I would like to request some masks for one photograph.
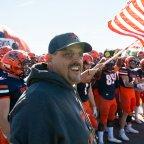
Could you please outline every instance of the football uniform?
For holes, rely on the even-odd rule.
[[[125,75],[123,76],[128,76],[129,80],[129,82],[130,82],[134,79],[132,78],[136,76],[134,71],[131,70],[124,67],[122,67],[119,71],[119,79],[120,89],[119,87],[120,94],[120,98],[121,104],[123,111],[128,112],[126,113],[131,114],[133,111],[136,105],[135,91],[133,87],[126,87],[123,82],[122,76]]]
[[[84,109],[88,115],[88,116],[93,127],[93,128],[97,129],[97,121],[94,115],[93,114],[92,108],[89,101],[89,96],[88,96],[90,85],[89,83],[81,83],[77,84],[77,90],[79,95],[82,102],[82,104],[84,108]]]
[[[11,111],[17,101],[21,94],[25,91],[26,87],[26,85],[25,85],[23,80],[22,79],[18,79],[11,77],[5,75],[5,76],[0,77],[0,99],[6,98],[6,97],[10,98],[10,106],[9,111]],[[8,144],[8,141],[4,135],[1,129],[0,130],[0,144]]]
[[[19,79],[12,77],[7,76],[5,77],[1,77],[0,82],[0,99],[2,98],[9,97],[10,99],[10,110],[12,110],[12,109],[22,93],[26,90],[26,85],[23,79]]]
[[[115,72],[103,71],[100,78],[97,82],[98,83],[97,87],[98,89],[99,99],[96,101],[100,101],[97,103],[99,103],[99,107],[98,108],[100,112],[100,123],[101,123],[106,126],[108,121],[113,121],[115,119],[115,115],[117,107],[117,105],[115,97],[115,92],[117,85],[117,74]]]

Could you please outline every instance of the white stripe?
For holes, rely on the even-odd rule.
[[[136,9],[132,3],[129,5],[129,8],[138,16],[143,20],[144,20],[144,15]],[[144,9],[144,8],[143,7],[143,9]]]
[[[129,30],[134,32],[140,35],[143,35],[144,37],[144,33],[142,33],[136,30],[128,24],[121,18],[120,14],[118,14],[117,17],[118,19],[124,27],[125,27]],[[131,20],[132,16],[131,18],[127,15],[129,15],[127,11],[125,10],[123,10],[123,12],[125,16],[125,17],[129,19],[130,22],[132,19]],[[144,27],[143,26],[143,28],[144,28]]]
[[[122,32],[124,34],[129,34],[131,36],[135,36],[139,38],[140,39],[144,40],[144,37],[131,33],[126,31],[122,29],[112,20],[111,25],[112,23],[112,27],[120,32]]]
[[[144,14],[140,13],[133,5],[132,3],[130,6],[130,9],[139,17],[144,21]],[[144,25],[140,24],[141,25],[143,26]],[[144,8],[143,7],[143,9],[144,9]],[[135,19],[134,18],[134,20],[135,20]],[[137,20],[136,19],[136,21],[137,21]],[[140,27],[141,27],[142,26],[140,26]],[[143,29],[144,31],[144,28]]]
[[[144,11],[144,7],[141,1],[142,0],[138,0],[136,1],[139,7],[142,11]]]
[[[0,90],[0,94],[5,93],[9,93],[9,92],[8,88],[7,90]]]

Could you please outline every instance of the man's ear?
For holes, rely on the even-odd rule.
[[[51,62],[52,58],[52,55],[51,54],[47,54],[47,62]]]

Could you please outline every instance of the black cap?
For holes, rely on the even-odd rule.
[[[82,46],[82,47],[84,51],[84,53],[86,52],[90,52],[92,49],[91,45],[85,42],[80,42],[79,38],[78,37],[78,36],[73,33],[67,33],[59,35],[56,36],[50,41],[48,49],[48,52],[51,54],[55,53],[55,52],[63,49],[68,47],[72,45],[77,45],[75,44]]]

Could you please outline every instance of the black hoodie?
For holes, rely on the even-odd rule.
[[[11,125],[11,143],[14,144],[88,144],[89,132],[84,121],[82,120],[82,116],[81,109],[76,99],[76,95],[74,90],[72,86],[64,79],[57,74],[53,72],[47,71],[47,64],[43,64],[34,66],[27,81],[28,83],[28,89],[20,98],[14,108],[10,113]]]

